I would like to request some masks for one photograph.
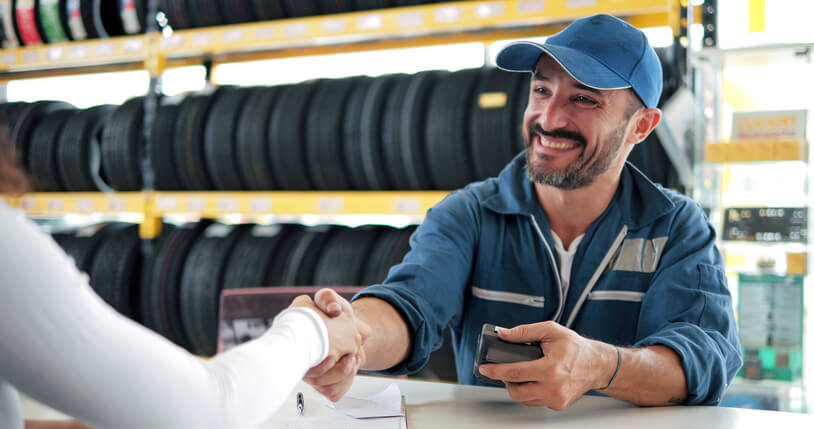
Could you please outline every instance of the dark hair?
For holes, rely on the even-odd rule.
[[[15,161],[15,155],[14,146],[10,140],[4,127],[0,126],[0,194],[20,195],[29,189],[29,182],[24,172],[18,167]]]

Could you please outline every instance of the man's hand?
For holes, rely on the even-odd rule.
[[[327,357],[320,365],[328,363],[332,366],[338,362],[342,362],[342,365],[351,366],[356,365],[359,355],[363,353],[362,345],[371,332],[370,326],[356,319],[352,312],[341,311],[332,316],[326,314],[306,295],[300,295],[292,302],[291,307],[304,307],[312,309],[322,317],[327,327],[330,340],[330,349]]]
[[[512,399],[529,406],[543,406],[558,410],[563,410],[588,391],[605,387],[612,376],[616,366],[617,355],[613,346],[582,337],[573,331],[554,322],[549,321],[538,323],[518,326],[500,331],[499,335],[501,339],[511,342],[523,342],[540,341],[545,356],[538,360],[505,364],[480,365],[480,373],[488,377],[504,381]]]
[[[356,352],[342,356],[339,360],[331,360],[330,357],[306,373],[304,380],[316,390],[334,402],[342,398],[352,385],[354,377],[358,370],[365,361],[364,349],[360,346]],[[345,317],[354,318],[353,310],[349,302],[331,289],[321,289],[315,295],[316,306],[330,316],[338,318]],[[358,320],[362,329],[366,329],[363,340],[370,334],[369,326]],[[330,340],[333,342],[333,335]]]

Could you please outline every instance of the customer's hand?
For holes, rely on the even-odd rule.
[[[312,309],[323,318],[327,328],[330,341],[330,347],[328,355],[323,363],[328,362],[336,363],[349,355],[355,363],[356,357],[362,350],[363,341],[370,335],[370,328],[364,323],[356,320],[352,312],[339,312],[333,317],[328,315],[315,305],[315,304],[308,295],[301,295],[294,299],[290,307],[303,307]]]
[[[587,391],[604,387],[612,377],[616,362],[617,356],[613,346],[582,337],[575,332],[552,321],[522,325],[499,332],[500,338],[510,342],[528,342],[539,341],[544,352],[544,357],[537,360],[504,364],[480,365],[480,373],[488,377],[504,381],[512,399],[529,406],[543,406],[558,410],[565,409]]]
[[[364,348],[360,347],[359,352],[354,355],[346,355],[337,361],[326,360],[309,371],[304,378],[305,381],[329,399],[335,402],[342,398],[352,385],[354,377],[358,370],[363,364],[365,360]],[[322,289],[315,294],[316,305],[327,314],[336,317],[347,315],[353,316],[353,310],[349,302],[331,289]],[[358,323],[364,328],[369,336],[370,329],[367,325],[360,321]]]

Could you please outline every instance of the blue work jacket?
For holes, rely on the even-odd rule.
[[[414,335],[410,354],[402,363],[384,373],[393,374],[413,373],[424,367],[431,352],[440,347],[444,328],[451,325],[459,383],[483,384],[472,375],[477,342],[484,322],[505,327],[554,320],[586,337],[621,346],[666,345],[680,356],[687,380],[688,404],[718,404],[742,363],[731,298],[727,285],[722,257],[715,244],[715,231],[697,204],[685,196],[656,185],[629,163],[623,168],[619,188],[606,210],[587,230],[574,256],[568,292],[563,293],[551,229],[525,170],[525,154],[518,155],[496,178],[474,183],[451,194],[428,211],[425,220],[411,237],[411,249],[400,264],[393,267],[383,283],[366,288],[355,297],[373,296],[389,301],[402,315]]]

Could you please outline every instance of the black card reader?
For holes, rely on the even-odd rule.
[[[480,380],[487,383],[503,386],[503,381],[491,379],[479,373],[479,366],[482,364],[492,364],[509,363],[539,359],[543,357],[543,353],[539,342],[514,343],[503,340],[498,337],[497,330],[502,328],[500,328],[488,323],[483,325],[481,334],[478,340],[476,356],[474,364],[474,375]]]

